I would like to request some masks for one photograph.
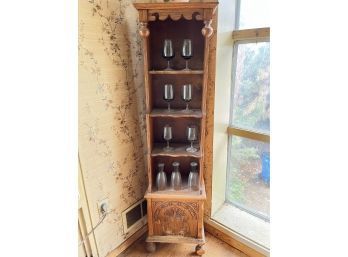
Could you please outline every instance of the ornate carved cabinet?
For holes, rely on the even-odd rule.
[[[139,14],[140,27],[139,32],[143,39],[144,63],[144,78],[146,102],[148,183],[149,185],[145,196],[147,200],[148,212],[148,227],[147,248],[150,252],[155,250],[155,242],[176,243],[191,243],[196,244],[196,253],[200,255],[204,254],[203,245],[205,241],[203,222],[203,208],[206,197],[205,186],[203,177],[204,167],[204,150],[207,101],[209,41],[213,31],[211,24],[218,2],[213,0],[193,0],[186,2],[175,2],[147,1],[143,0],[133,3]],[[157,167],[158,163],[164,163],[169,185],[173,162],[179,162],[182,179],[182,190],[174,190],[168,186],[165,190],[157,190],[156,183]],[[187,185],[191,162],[198,162],[199,180],[199,189],[195,191],[189,189]],[[198,138],[196,145],[198,152],[189,152],[185,149],[189,143],[187,139],[187,127],[193,124],[198,128]],[[162,56],[164,39],[171,39],[175,55],[171,61],[172,70],[166,70],[167,62]],[[185,61],[180,55],[183,39],[190,39],[192,43],[193,56],[189,61],[189,70],[185,70]],[[190,102],[190,111],[184,111],[186,103],[181,99],[181,89],[184,84],[192,84],[192,98]],[[174,98],[171,102],[171,111],[167,110],[166,103],[163,99],[163,88],[165,84],[172,84],[173,88]],[[168,123],[172,129],[172,138],[171,143],[173,150],[164,151],[165,142],[163,138],[163,129]]]

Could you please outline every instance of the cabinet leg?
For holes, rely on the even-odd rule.
[[[146,250],[151,253],[156,251],[156,244],[153,242],[146,242]]]
[[[206,253],[205,252],[205,251],[203,247],[203,244],[200,244],[196,246],[195,251],[197,255],[201,256]]]

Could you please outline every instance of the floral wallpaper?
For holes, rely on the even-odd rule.
[[[79,33],[78,37],[79,83],[79,157],[93,226],[99,221],[98,202],[106,198],[109,198],[109,209],[112,211],[95,231],[95,238],[99,256],[104,257],[126,239],[130,235],[124,235],[121,212],[143,197],[147,186],[146,171],[144,153],[145,147],[145,110],[143,82],[143,68],[141,39],[137,32],[138,24],[138,14],[132,4],[132,0],[79,0]]]

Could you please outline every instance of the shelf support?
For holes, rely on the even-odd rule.
[[[145,97],[146,113],[150,113],[152,102],[150,87],[151,82],[148,70],[149,70],[150,59],[149,46],[149,39],[150,31],[148,27],[148,10],[139,10],[139,33],[142,38],[143,44],[144,68],[144,77]],[[149,115],[146,115],[146,124],[147,128],[146,132],[147,148],[147,171],[148,177],[151,178],[152,164],[151,158],[152,142],[153,138],[151,133],[151,129],[152,123],[151,123]],[[152,180],[150,178],[149,182],[149,188],[152,189]]]

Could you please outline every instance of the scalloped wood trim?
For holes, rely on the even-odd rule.
[[[195,19],[196,20],[203,20],[203,15],[202,17],[203,10],[194,10],[196,11],[188,10],[186,11],[182,10],[178,11],[166,10],[149,10],[148,13],[148,20],[150,21],[154,21],[159,20],[163,21],[169,18],[175,21],[176,21],[182,18],[189,20]]]

